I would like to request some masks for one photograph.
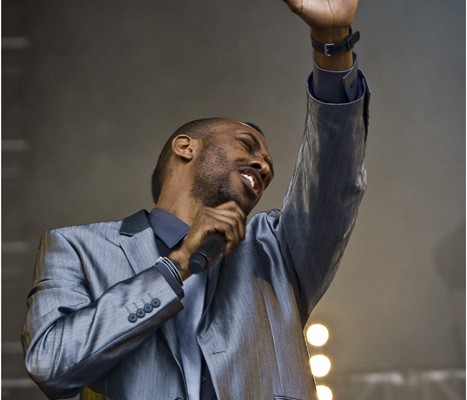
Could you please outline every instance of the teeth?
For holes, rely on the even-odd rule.
[[[254,180],[250,175],[242,174],[241,175],[248,179],[252,188],[254,188]]]

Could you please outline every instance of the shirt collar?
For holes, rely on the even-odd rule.
[[[166,246],[170,249],[174,247],[185,237],[189,230],[189,226],[174,215],[167,211],[159,208],[154,208],[149,215],[149,219],[154,232],[159,239],[163,241]]]

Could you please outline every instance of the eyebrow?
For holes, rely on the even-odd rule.
[[[251,133],[247,131],[243,131],[240,133],[248,136],[252,139],[255,144],[255,147],[258,151],[261,147],[261,144],[259,140]],[[271,157],[267,156],[264,157],[264,158],[267,164],[268,164],[272,174],[273,177],[274,175],[274,170],[272,161]]]

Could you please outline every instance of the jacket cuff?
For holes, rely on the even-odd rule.
[[[322,102],[338,104],[351,102],[356,100],[363,94],[364,86],[359,78],[358,69],[358,58],[354,52],[353,57],[354,61],[353,65],[350,69],[343,71],[331,71],[320,68],[315,61],[313,71],[308,80],[308,88],[313,97]]]
[[[176,279],[163,263],[159,263],[155,265],[155,267],[158,271],[165,279],[174,291],[180,300],[184,297],[184,291],[182,287],[178,282]]]

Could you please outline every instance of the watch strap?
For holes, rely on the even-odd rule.
[[[360,39],[360,35],[359,31],[353,32],[351,26],[349,29],[349,34],[342,40],[338,42],[332,43],[321,43],[317,41],[311,36],[312,47],[317,51],[326,55],[326,56],[330,56],[348,51],[350,51],[358,41]]]

